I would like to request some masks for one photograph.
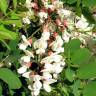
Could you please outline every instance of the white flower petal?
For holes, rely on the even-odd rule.
[[[30,62],[31,57],[29,56],[25,56],[21,57],[21,62]]]
[[[29,78],[29,76],[30,72],[24,72],[26,73],[22,74],[23,77],[28,78]]]
[[[43,88],[46,90],[44,91],[51,92],[51,88],[49,84],[44,83],[43,86]]]
[[[18,69],[17,70],[18,73],[21,74],[25,73],[27,71],[27,67],[25,66],[23,66]]]

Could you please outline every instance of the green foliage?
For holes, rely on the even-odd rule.
[[[6,11],[8,7],[8,0],[0,0],[0,8],[3,13],[6,14]]]
[[[9,30],[4,27],[4,25],[0,25],[0,39],[7,39],[11,40],[9,39],[13,40],[16,39],[18,35],[17,34],[17,33]]]
[[[0,68],[0,79],[1,79],[8,84],[11,89],[19,89],[21,86],[22,85],[20,80],[19,79],[16,74],[15,74],[10,70],[7,68]]]
[[[85,85],[83,92],[83,96],[96,96],[96,81],[91,81],[93,82],[89,82],[89,83]]]
[[[81,43],[79,39],[72,39],[74,40],[70,40],[65,46],[65,56],[66,54],[68,56],[70,53],[71,55],[79,49],[80,49],[80,45]]]
[[[81,79],[88,79],[96,77],[96,63],[95,62],[86,64],[85,63],[81,65],[77,72],[77,77]]]
[[[65,71],[65,75],[67,79],[71,82],[74,80],[75,72],[69,68],[68,67]]]
[[[15,10],[17,6],[17,0],[13,0],[13,3]]]
[[[92,7],[96,6],[96,0],[90,0],[92,1],[88,0],[82,0],[82,3],[84,7]]]
[[[90,58],[91,54],[88,49],[84,48],[82,48],[80,49],[75,52],[74,53],[71,58],[72,63],[75,64],[83,64],[87,62],[88,62],[88,61]]]
[[[2,95],[2,88],[0,84],[0,96]]]
[[[75,82],[74,80],[74,84],[70,87],[72,88],[72,92],[74,95],[75,96],[80,96],[80,94],[79,90],[81,81],[80,80],[76,80]]]
[[[22,17],[25,17],[25,13],[23,13],[28,11],[28,9],[24,7],[26,6],[24,5],[26,1],[27,0],[0,0],[0,18],[1,16],[0,23],[0,67],[1,67],[2,64],[7,67],[8,66],[8,68],[0,68],[0,91],[0,96],[3,96],[2,93],[3,88],[2,83],[3,85],[2,81],[3,81],[8,85],[9,89],[10,96],[16,96],[19,94],[15,94],[17,88],[20,92],[21,85],[23,87],[22,89],[21,96],[29,96],[28,90],[26,85],[22,85],[21,82],[25,83],[24,82],[26,81],[24,77],[22,81],[21,78],[23,77],[18,78],[18,75],[16,75],[16,72],[19,65],[19,63],[17,62],[20,58],[23,52],[17,49],[20,39],[19,41],[18,33],[20,36],[19,30],[23,28],[25,33],[28,37],[34,30],[33,29],[38,30],[36,28],[41,25],[37,25],[38,18],[34,16],[31,16],[32,24],[29,25],[24,26],[24,25],[22,22]],[[96,53],[91,50],[89,52],[88,46],[87,44],[85,48],[82,48],[80,47],[81,43],[79,39],[73,39],[64,45],[64,48],[65,50],[63,55],[66,60],[66,65],[63,71],[60,73],[58,82],[55,83],[57,84],[52,84],[52,92],[48,93],[43,90],[40,94],[40,96],[85,96],[96,96],[96,60],[94,60],[92,59],[96,58]],[[95,24],[96,22],[93,17],[93,12],[90,12],[90,9],[94,7],[96,7],[96,0],[60,0],[62,1],[66,4],[64,5],[72,6],[77,15],[80,16],[83,12],[83,14],[90,22]],[[57,18],[58,14],[57,15],[54,11],[51,15],[51,18],[53,19],[52,23]],[[28,28],[31,26],[33,28],[31,32],[31,33],[28,33],[27,27]],[[13,68],[7,65],[8,62],[11,62]],[[38,5],[42,7],[41,0],[36,0],[40,2],[41,3]],[[90,45],[92,48],[90,49],[94,49],[93,48],[92,42]],[[9,3],[9,2],[11,1],[11,7]],[[32,23],[36,23],[37,24],[34,24]],[[8,58],[5,57],[9,56],[8,57]],[[94,31],[95,33],[95,28]]]

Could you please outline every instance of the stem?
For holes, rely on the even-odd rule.
[[[9,56],[9,55],[5,57],[0,63],[1,65]]]
[[[37,32],[41,30],[41,27],[37,29],[28,39],[29,39],[34,36]]]

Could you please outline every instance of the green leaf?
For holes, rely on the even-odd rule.
[[[13,40],[17,38],[17,33],[14,32],[7,29],[2,25],[0,27],[0,39],[12,39]]]
[[[2,88],[0,84],[0,96],[2,96]]]
[[[17,0],[13,0],[13,3],[15,10],[17,5]]]
[[[76,2],[78,0],[66,0],[68,4],[72,4]]]
[[[76,80],[72,86],[71,87],[73,91],[74,96],[80,96],[79,90],[78,90],[80,86],[80,80]]]
[[[0,8],[3,13],[6,14],[6,11],[8,7],[8,0],[0,0]]]
[[[81,65],[77,72],[77,77],[81,79],[87,79],[91,78],[96,77],[96,63],[92,63],[88,64],[85,64]]]
[[[10,47],[4,40],[0,39],[1,42],[6,46],[9,51],[10,49]]]
[[[91,55],[90,51],[89,50],[85,48],[82,48],[78,50],[72,55],[71,59],[72,63],[73,64],[77,65],[78,64],[82,64],[86,62],[90,59]]]
[[[74,40],[70,40],[65,46],[65,54],[68,55],[69,53],[72,54],[78,50],[79,48],[80,50],[80,45],[81,43],[79,39],[72,39]]]
[[[65,75],[67,79],[71,82],[74,80],[74,75],[75,75],[74,71],[69,68],[67,68],[65,72]]]
[[[6,25],[11,24],[11,25],[14,24],[18,27],[22,27],[22,23],[21,20],[3,20],[2,23],[4,24],[8,24]]]
[[[92,7],[96,6],[96,0],[82,0],[82,3],[84,7]]]
[[[8,84],[11,89],[19,89],[21,87],[21,83],[19,79],[16,74],[15,74],[10,70],[7,68],[0,68],[0,79],[1,79]]]
[[[91,81],[93,82],[88,83],[84,88],[83,92],[83,96],[96,96],[96,81]]]

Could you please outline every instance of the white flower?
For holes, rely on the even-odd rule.
[[[63,41],[61,37],[62,36],[57,35],[59,36],[56,36],[56,40],[51,43],[50,46],[52,46],[52,50],[55,51],[57,51],[57,53],[64,52],[64,48],[62,47],[63,43]]]
[[[38,96],[40,92],[39,90],[35,90],[34,92],[31,92],[31,95],[34,96]]]
[[[59,74],[63,69],[63,67],[61,67],[60,62],[56,63],[53,63],[53,72],[57,74]]]
[[[50,34],[50,32],[46,32],[48,31],[44,32],[43,31],[41,38],[45,40],[49,40]]]
[[[30,57],[33,57],[34,58],[33,52],[31,52],[28,50],[24,50],[24,51],[26,54],[27,55]]]
[[[51,90],[51,88],[49,84],[45,83],[43,83],[43,87],[45,91],[50,92]]]
[[[69,17],[70,16],[72,12],[70,10],[64,9],[58,9],[58,11],[57,11],[59,15],[62,19],[65,17]]]
[[[41,63],[45,63],[46,64],[44,65],[49,64],[53,62],[59,62],[63,59],[61,55],[54,54],[49,56],[48,56],[42,59],[41,62]]]
[[[42,86],[42,83],[38,80],[39,81],[35,81],[33,84],[33,90],[40,90]]]
[[[52,79],[52,75],[48,72],[43,72],[43,76],[41,77],[45,80],[50,79]]]
[[[71,36],[67,31],[66,29],[65,29],[62,35],[62,37],[65,42],[69,42],[69,40]]]
[[[58,9],[63,8],[63,2],[58,0],[57,0],[53,2],[53,7],[54,5],[55,9]]]
[[[37,49],[36,52],[38,54],[46,53],[45,52],[46,47],[47,49],[47,41],[45,41],[45,40],[41,38],[42,39],[39,39],[35,41],[33,46],[34,46],[35,49]]]
[[[22,38],[23,42],[19,44],[19,49],[24,50],[29,46],[31,46],[30,42],[28,41],[24,35],[22,35]]]
[[[58,78],[58,74],[54,73],[53,76],[53,78],[57,79]]]
[[[40,18],[44,18],[47,19],[48,14],[45,12],[39,12],[38,14]]]
[[[47,19],[48,15],[47,13],[42,11],[43,12],[39,12],[38,15],[40,18],[40,23],[44,23],[44,20]]]
[[[38,96],[40,92],[40,90],[36,90],[30,93],[32,94],[30,95],[34,96]]]
[[[18,73],[21,74],[25,73],[26,72],[28,67],[27,66],[23,66],[18,69],[17,70]]]
[[[27,72],[26,72],[21,75],[26,78],[30,78],[29,74],[30,74],[31,71]]]
[[[26,62],[25,63],[31,62],[30,61],[31,57],[29,56],[23,56],[22,58],[21,56],[20,63]]]
[[[92,30],[92,29],[94,25],[89,26],[89,23],[88,22],[83,15],[81,17],[75,25],[77,29],[78,28],[79,31],[88,31]]]
[[[32,6],[31,1],[33,0],[26,0],[26,3],[25,5],[29,10]]]
[[[35,75],[32,77],[33,81],[37,81],[41,80],[41,76],[39,75]]]
[[[29,18],[28,17],[27,15],[24,19],[23,17],[23,23],[26,24],[30,24],[31,23]]]

